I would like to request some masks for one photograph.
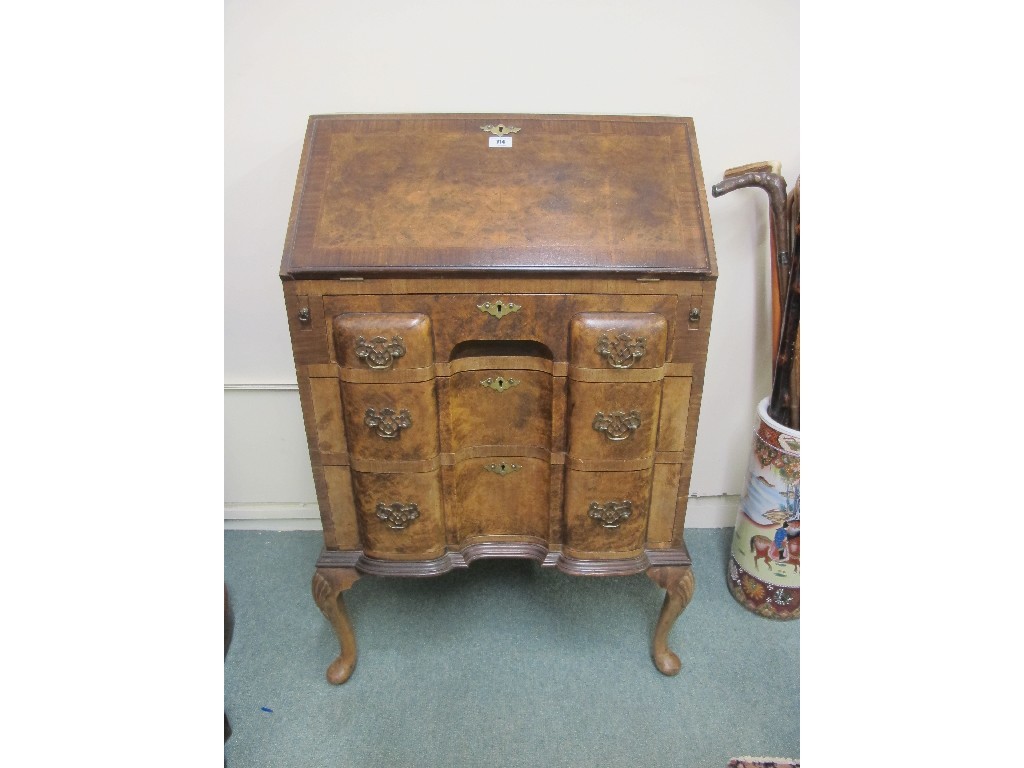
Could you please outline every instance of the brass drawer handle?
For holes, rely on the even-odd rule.
[[[501,462],[499,463],[492,463],[485,466],[485,469],[501,476],[505,476],[521,469],[521,465],[511,463]]]
[[[628,439],[641,424],[641,418],[638,410],[631,410],[628,415],[622,411],[612,412],[606,415],[602,411],[597,413],[593,422],[593,429],[603,434],[609,441],[622,441]]]
[[[589,517],[602,526],[609,529],[617,528],[632,515],[632,503],[629,499],[621,502],[610,501],[601,506],[596,502],[591,502],[588,513]]]
[[[401,530],[406,528],[420,516],[417,504],[413,503],[404,504],[399,502],[388,505],[378,501],[376,508],[376,516],[390,528],[396,530]]]
[[[482,386],[489,388],[500,393],[519,385],[521,381],[510,377],[507,378],[500,376],[495,377],[490,377],[480,382]]]
[[[372,369],[383,370],[391,367],[395,359],[405,355],[406,349],[401,336],[394,336],[389,342],[384,336],[378,336],[368,341],[363,336],[359,336],[355,345],[355,353],[358,358],[363,360]]]
[[[392,408],[382,408],[379,414],[372,408],[368,408],[365,414],[364,423],[381,438],[392,439],[400,437],[401,430],[410,428],[412,424],[410,411],[403,409],[398,413]]]
[[[646,353],[646,337],[634,338],[628,333],[620,333],[612,338],[608,335],[616,333],[612,330],[602,335],[599,339],[596,350],[598,354],[605,358],[609,365],[616,368],[630,368],[634,362]]]
[[[522,306],[510,301],[504,301],[499,299],[493,302],[488,301],[476,306],[479,310],[492,316],[499,320],[509,314],[518,312]]]

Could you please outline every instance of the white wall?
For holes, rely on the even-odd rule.
[[[441,112],[651,114],[694,117],[707,189],[719,179],[725,168],[762,160],[778,160],[790,185],[799,175],[799,4],[793,0],[720,0],[716,2],[571,0],[464,0],[364,2],[317,0],[225,0],[225,519],[315,518],[315,495],[308,465],[278,272],[306,119],[311,114],[346,112]],[[702,497],[741,494],[756,403],[770,388],[770,353],[767,342],[767,197],[761,190],[740,190],[716,201],[708,194],[720,274],[690,494]],[[728,504],[704,498],[692,506],[688,524],[700,524],[699,509],[712,524],[732,524]]]

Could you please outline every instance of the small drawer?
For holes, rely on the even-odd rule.
[[[583,460],[626,461],[653,456],[658,432],[661,398],[661,382],[617,383],[593,383],[570,381],[568,412],[568,453],[570,457]]]
[[[531,341],[544,347],[549,358],[564,359],[565,337],[563,332],[564,322],[559,320],[569,315],[566,297],[562,295],[526,294],[450,294],[436,297],[432,312],[438,326],[438,352],[442,359],[449,359],[458,346],[467,340],[518,340]]]
[[[439,452],[437,403],[434,382],[429,382],[406,384],[383,383],[377,384],[342,383],[345,429],[349,453],[352,458],[388,461],[413,461],[434,458]]]
[[[335,356],[338,365],[345,368],[383,372],[431,367],[434,362],[433,340],[430,319],[427,315],[416,313],[347,313],[336,316],[333,321]]]
[[[450,377],[448,393],[452,431],[452,448],[454,452],[473,446],[531,446],[550,449],[552,425],[551,415],[552,393],[552,378],[549,373],[531,370],[504,369],[500,370],[475,370],[458,373]]]
[[[642,551],[645,540],[653,469],[624,472],[603,472],[579,471],[566,468],[564,518],[564,539],[566,552],[576,557],[608,559],[635,555]]]
[[[517,536],[547,539],[549,528],[549,511],[550,463],[539,459],[513,456],[466,459],[457,463],[453,469],[457,501],[455,513],[457,538],[461,542],[474,537],[505,536]]]
[[[435,559],[445,552],[445,532],[440,480],[438,471],[419,473],[352,473],[353,499],[357,512],[364,552],[367,556],[385,559]]]
[[[570,323],[570,365],[579,368],[610,370],[661,368],[665,364],[668,336],[668,324],[664,316],[652,313],[582,313],[574,315]]]

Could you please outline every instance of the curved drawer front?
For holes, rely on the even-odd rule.
[[[352,472],[353,499],[357,512],[364,553],[369,557],[397,559],[435,559],[445,552],[445,536],[440,479],[437,471],[418,473],[378,473]]]
[[[570,457],[583,460],[624,461],[653,457],[658,430],[661,399],[661,382],[617,383],[594,383],[570,381],[568,413],[568,453]]]
[[[649,469],[627,472],[604,472],[578,471],[566,468],[564,518],[564,548],[567,554],[578,557],[604,559],[636,555],[642,550],[645,542],[653,470]]]
[[[364,384],[342,383],[342,392],[344,407],[345,431],[351,460],[411,461],[432,459],[439,451],[437,403],[434,382],[407,384]]]
[[[473,446],[534,446],[550,450],[552,423],[551,414],[552,392],[552,378],[549,373],[533,370],[500,369],[496,370],[472,370],[454,374],[449,380],[448,394],[452,432],[452,450],[456,453],[465,448]]]
[[[551,468],[549,462],[534,458],[512,457],[489,457],[461,460],[453,468],[456,493],[455,528],[459,543],[476,536],[517,536],[547,539],[549,528],[549,485]]]
[[[434,362],[433,342],[430,317],[419,313],[347,313],[336,316],[333,321],[335,356],[339,367],[377,373],[379,378],[374,380],[386,381],[388,373],[431,367]]]
[[[606,370],[611,373],[628,370],[660,368],[665,364],[668,336],[668,323],[664,316],[652,313],[609,312],[605,313],[581,313],[574,315],[570,323],[570,365],[579,368]]]

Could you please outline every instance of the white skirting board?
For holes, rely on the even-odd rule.
[[[321,530],[317,505],[306,503],[271,503],[267,504],[226,504],[225,509],[225,530],[263,530],[280,531],[303,530]],[[722,495],[723,496],[690,497],[687,509],[686,528],[720,528],[733,526],[740,496]]]

